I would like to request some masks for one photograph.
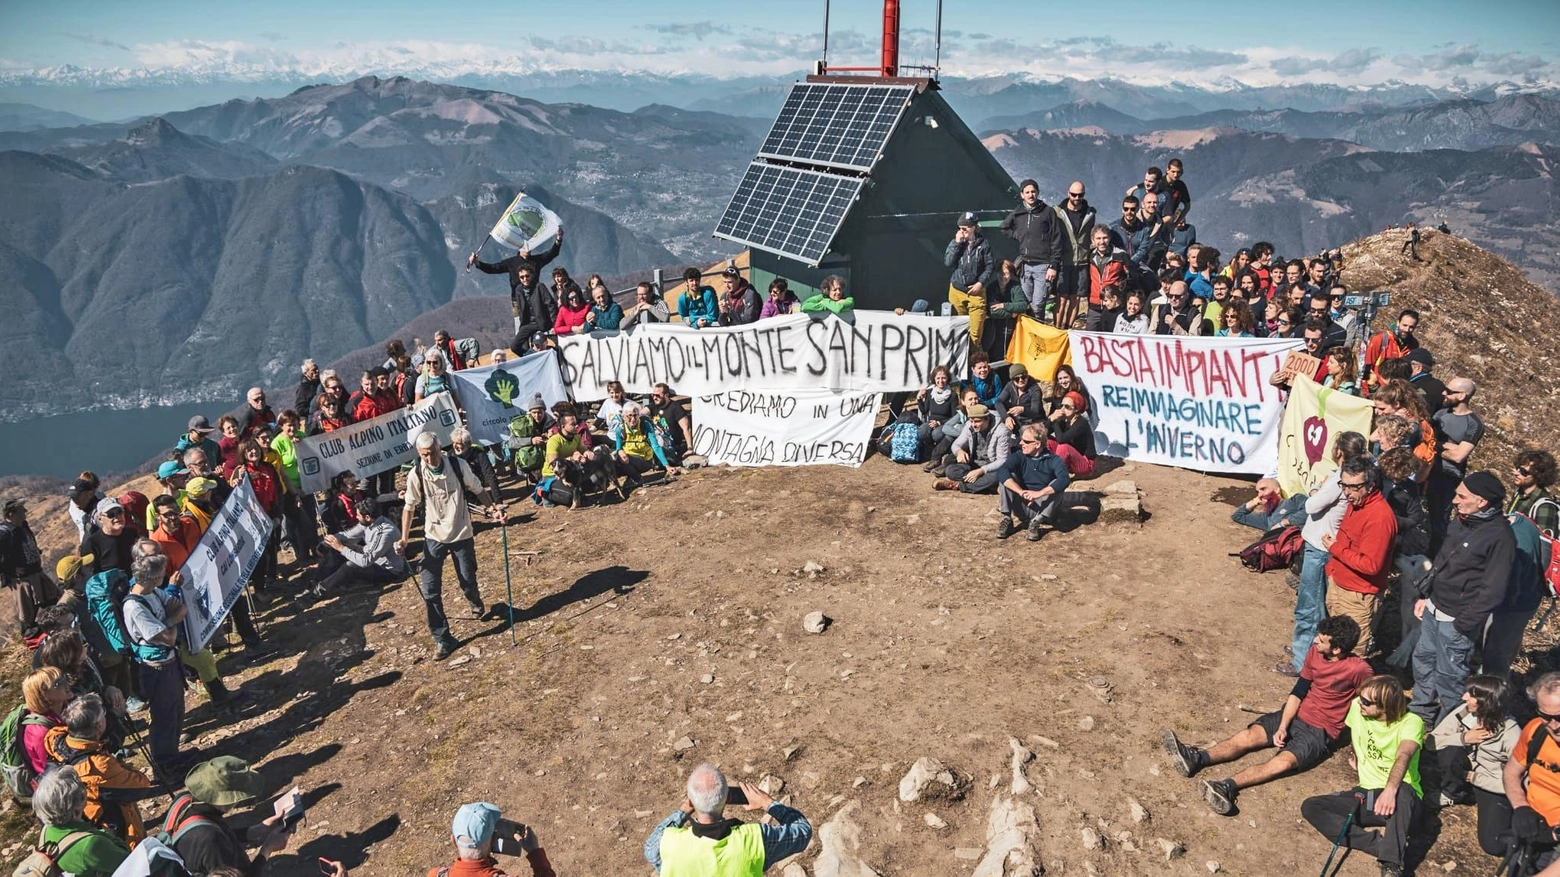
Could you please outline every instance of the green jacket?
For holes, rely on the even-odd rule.
[[[89,836],[71,844],[58,859],[57,864],[61,872],[79,877],[109,877],[130,853],[129,847],[118,837],[88,824],[83,822],[56,826],[46,826],[42,832],[43,843],[58,843],[73,832],[85,832]]]
[[[828,312],[843,318],[853,317],[854,303],[853,297],[845,297],[837,301],[822,293],[818,293],[805,300],[801,306],[801,312],[806,313],[819,313]]]

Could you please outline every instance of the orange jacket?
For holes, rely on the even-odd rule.
[[[151,790],[151,782],[143,773],[127,766],[109,753],[103,751],[101,743],[68,736],[67,728],[60,726],[50,730],[45,738],[45,746],[51,762],[70,765],[75,769],[86,787],[85,819],[116,834],[126,840],[133,849],[147,834],[135,801],[152,795],[132,793],[138,790]]]

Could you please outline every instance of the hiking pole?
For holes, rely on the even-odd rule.
[[[1319,877],[1326,877],[1332,865],[1335,855],[1345,839],[1360,807],[1365,805],[1365,796],[1357,791],[1354,795],[1356,806],[1349,812],[1343,825],[1335,839],[1328,856],[1320,873]]]
[[[509,629],[512,647],[517,645],[515,629],[515,614],[511,580],[509,550],[507,536],[507,516],[501,519],[501,533],[506,585],[506,604],[508,608],[509,622]]]

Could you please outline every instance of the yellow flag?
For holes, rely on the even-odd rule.
[[[1304,374],[1296,374],[1291,383],[1291,392],[1286,404],[1280,435],[1278,478],[1281,492],[1285,497],[1308,492],[1328,477],[1336,467],[1332,455],[1337,435],[1351,431],[1370,436],[1374,407],[1368,400],[1323,388]]]
[[[1050,381],[1054,376],[1058,367],[1063,364],[1071,365],[1072,360],[1067,332],[1025,316],[1019,316],[1006,350],[1006,359],[1010,364],[1022,363],[1036,380]]]

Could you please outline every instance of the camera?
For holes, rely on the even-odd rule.
[[[1344,306],[1347,308],[1359,308],[1364,306],[1365,302],[1365,296],[1361,294],[1346,294],[1344,297]]]

